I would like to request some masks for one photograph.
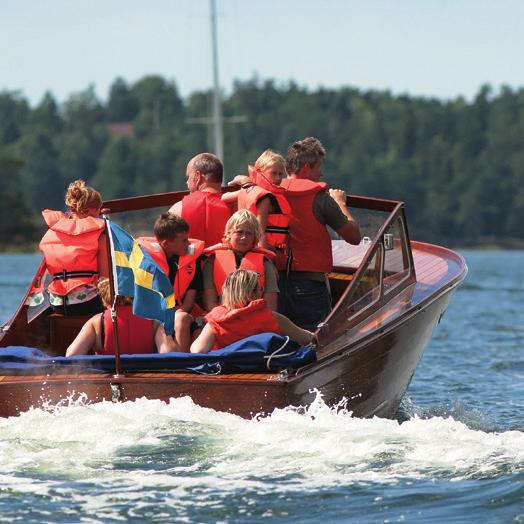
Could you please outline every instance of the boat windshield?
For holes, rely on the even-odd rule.
[[[325,339],[328,332],[330,339],[340,335],[341,330],[346,331],[357,325],[370,316],[409,285],[415,281],[414,267],[407,232],[403,206],[400,202],[391,203],[389,210],[372,208],[375,201],[368,199],[363,199],[357,203],[361,206],[355,210],[350,210],[359,223],[363,237],[359,246],[352,246],[343,241],[334,241],[334,272],[329,276],[334,298],[334,307],[321,332],[320,339]],[[363,207],[366,202],[369,207]]]

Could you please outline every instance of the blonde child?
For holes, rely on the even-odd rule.
[[[226,224],[223,242],[204,250],[209,257],[203,270],[204,303],[208,312],[218,305],[224,283],[228,275],[239,268],[255,270],[259,275],[260,286],[263,290],[263,295],[270,309],[276,310],[278,293],[277,274],[271,259],[275,257],[271,251],[256,247],[261,237],[260,227],[256,217],[250,212],[246,210],[240,210],[233,214]]]
[[[256,161],[254,166],[248,166],[250,181],[237,191],[223,194],[222,199],[228,202],[237,201],[238,209],[247,209],[256,215],[262,234],[258,246],[274,251],[276,255],[275,264],[279,270],[285,270],[288,264],[289,252],[289,226],[291,211],[289,204],[284,196],[285,190],[280,185],[282,181],[287,175],[285,159],[277,153],[269,149],[263,152]]]
[[[259,277],[257,273],[251,270],[239,269],[228,275],[224,285],[222,296],[222,305],[215,307],[206,317],[207,323],[201,333],[191,346],[191,353],[206,353],[213,349],[219,349],[244,338],[263,332],[273,332],[287,336],[295,340],[302,345],[312,342],[314,336],[313,333],[297,326],[283,315],[270,310],[262,296],[262,292],[259,282]]]

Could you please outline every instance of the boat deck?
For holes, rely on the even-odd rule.
[[[465,262],[462,256],[451,250],[443,247],[421,242],[411,241],[413,257],[417,279],[413,300],[419,301],[434,293],[441,288],[455,285],[464,278],[467,270]]]

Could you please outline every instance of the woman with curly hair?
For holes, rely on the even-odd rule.
[[[65,203],[69,210],[67,213],[45,209],[42,214],[49,229],[42,238],[39,247],[45,259],[46,266],[52,280],[48,286],[50,304],[54,311],[66,315],[91,315],[103,310],[97,287],[97,282],[101,273],[108,274],[107,252],[104,238],[105,222],[100,217],[102,205],[102,198],[99,192],[85,184],[84,180],[76,180],[69,185],[65,195]]]

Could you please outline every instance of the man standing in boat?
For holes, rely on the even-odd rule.
[[[170,208],[169,213],[183,217],[190,224],[189,236],[204,241],[206,247],[222,242],[225,225],[231,214],[229,206],[221,200],[221,191],[223,176],[223,165],[218,157],[210,153],[201,153],[192,158],[189,162],[186,170],[187,186],[190,193]]]
[[[323,175],[321,165],[326,152],[320,141],[312,136],[289,145],[286,161],[288,177],[282,181],[281,186],[286,189],[285,196],[291,206],[290,237],[290,247],[292,260],[289,272],[283,271],[279,272],[279,283],[278,310],[302,328],[314,331],[325,318],[331,309],[331,296],[327,274],[333,270],[331,239],[327,227],[331,227],[347,242],[355,245],[359,244],[361,236],[359,227],[346,206],[346,192],[339,189],[329,189],[326,183],[319,181]],[[228,185],[243,185],[251,182],[248,176],[237,176]]]
[[[333,268],[331,239],[326,226],[332,227],[346,242],[358,245],[361,237],[359,227],[346,206],[346,192],[338,189],[329,189],[326,183],[320,181],[322,174],[321,165],[326,152],[320,141],[312,136],[295,142],[289,146],[286,160],[288,176],[280,185],[286,189],[285,195],[291,207],[290,244],[292,255],[290,272],[280,272],[279,311],[303,328],[314,330],[327,315],[331,309],[331,297],[327,275]]]

